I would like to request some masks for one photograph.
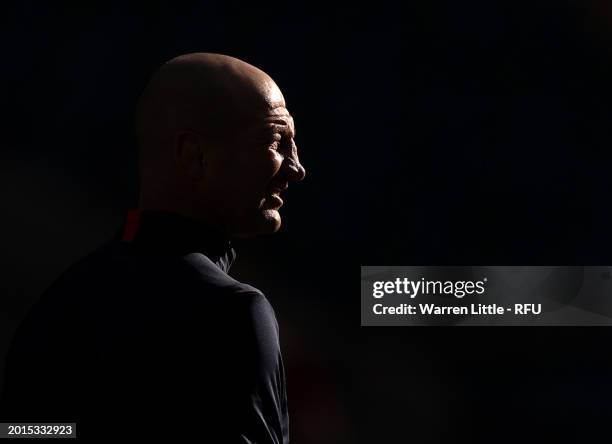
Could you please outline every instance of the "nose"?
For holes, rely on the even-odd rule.
[[[303,166],[296,157],[292,156],[293,157],[286,157],[283,162],[283,166],[286,173],[288,177],[291,181],[299,181],[303,180],[306,174],[305,168]]]
[[[289,180],[294,181],[299,181],[303,180],[306,174],[305,168],[303,166],[300,162],[297,153],[297,148],[294,142],[292,148],[291,152],[286,155],[283,161],[282,165],[287,175]]]

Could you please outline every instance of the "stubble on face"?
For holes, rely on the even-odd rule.
[[[241,219],[244,225],[244,231],[251,231],[255,234],[270,234],[279,230],[282,223],[280,212],[283,202],[281,193],[288,187],[289,180],[282,174],[282,166],[287,143],[292,143],[295,134],[293,119],[283,104],[270,109],[245,131],[245,136],[242,140],[242,148],[244,155],[243,170],[237,181],[244,185],[244,205],[245,211]]]

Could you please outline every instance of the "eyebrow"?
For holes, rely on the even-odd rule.
[[[266,128],[275,127],[284,127],[288,129],[292,134],[294,138],[296,133],[293,117],[289,115],[286,116],[271,116],[265,119],[266,121],[264,125]]]

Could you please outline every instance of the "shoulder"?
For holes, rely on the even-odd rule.
[[[209,288],[214,288],[226,294],[232,293],[238,295],[243,295],[245,300],[254,299],[266,299],[260,290],[250,285],[241,282],[233,278],[221,269],[206,256],[200,253],[192,253],[181,257],[180,263],[186,278],[193,282]]]
[[[233,323],[228,320],[232,318],[243,326],[250,326],[256,330],[261,330],[263,326],[277,330],[278,326],[274,309],[265,295],[260,289],[241,282],[229,276],[204,255],[199,253],[185,255],[182,259],[184,268],[190,275],[190,280],[197,282],[203,294],[217,295],[221,305],[227,310],[224,314],[229,324]]]
[[[274,310],[264,295],[259,289],[232,278],[203,254],[194,253],[183,256],[141,256],[132,254],[120,245],[111,244],[103,247],[73,264],[48,288],[31,309],[22,331],[34,329],[38,332],[54,330],[63,331],[70,325],[82,332],[108,330],[108,320],[112,319],[113,329],[117,331],[132,331],[134,325],[146,326],[142,331],[152,331],[159,322],[170,322],[174,327],[202,325],[202,319],[211,328],[237,324],[257,330],[264,325],[277,328]]]

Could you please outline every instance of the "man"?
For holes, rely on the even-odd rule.
[[[155,73],[139,100],[136,119],[141,185],[138,209],[130,211],[116,238],[70,268],[39,300],[18,330],[7,363],[2,420],[77,422],[77,436],[114,438],[122,434],[137,437],[189,437],[212,443],[287,443],[289,438],[285,381],[275,313],[263,294],[257,289],[232,279],[227,273],[235,257],[230,240],[276,232],[280,226],[281,194],[291,182],[304,179],[305,171],[298,158],[294,124],[279,88],[266,73],[238,59],[218,54],[200,53],[183,55],[167,62]]]

